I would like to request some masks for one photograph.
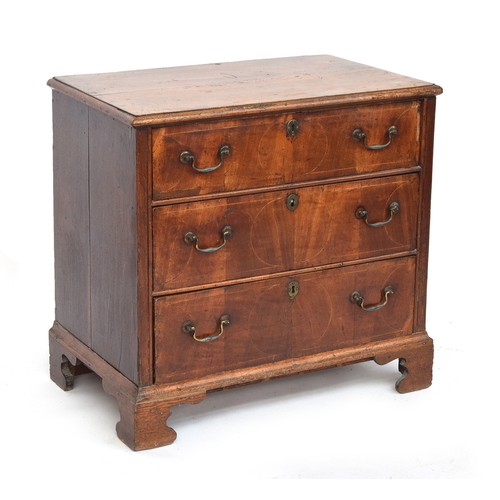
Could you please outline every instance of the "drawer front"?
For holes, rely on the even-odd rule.
[[[247,277],[391,254],[415,249],[418,205],[418,173],[384,178],[293,190],[273,192],[155,208],[153,212],[153,247],[154,291],[159,292]],[[225,238],[222,233],[228,226],[233,233]],[[196,249],[217,249],[225,241],[224,246],[212,252],[202,252]],[[197,242],[185,237],[189,234],[197,236]],[[398,210],[390,214],[394,203],[398,203]],[[368,214],[360,218],[361,206]]]
[[[175,198],[226,192],[297,182],[320,180],[397,168],[418,166],[420,114],[419,101],[392,104],[341,109],[312,113],[298,113],[240,120],[231,120],[176,127],[167,127],[153,130],[153,196],[155,200],[166,200]],[[397,127],[397,135],[391,139],[391,143],[381,149],[367,149],[364,138],[356,142],[352,133],[359,128],[366,136],[366,145],[372,147],[389,143],[389,127]],[[222,155],[222,164],[215,171],[196,172],[192,167],[203,169],[215,167],[221,163],[219,152],[222,146],[229,146],[229,156]],[[287,134],[287,125],[290,120],[296,120],[299,128],[295,136]],[[183,156],[185,163],[180,162],[182,152],[189,152],[191,156]]]
[[[157,298],[154,305],[155,323],[155,370],[157,383],[168,383],[271,362],[318,353],[362,343],[412,334],[415,275],[415,257],[397,259],[315,272],[208,290]],[[194,340],[193,333],[198,338],[219,337],[211,341],[201,342]],[[359,297],[362,296],[365,309],[383,306],[374,310],[362,310]],[[359,292],[358,302],[351,298],[353,292]],[[221,328],[221,317],[230,321]],[[392,293],[385,292],[387,286],[392,287]]]

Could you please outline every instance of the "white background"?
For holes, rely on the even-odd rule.
[[[498,40],[495,2],[422,0],[418,2],[344,1],[211,1],[73,2],[49,0],[45,2],[10,2],[3,6],[0,39],[2,51],[1,101],[0,226],[1,443],[0,490],[11,491],[5,498],[24,498],[23,492],[51,491],[58,496],[81,497],[105,491],[114,497],[154,494],[188,496],[202,486],[204,497],[229,492],[233,498],[261,488],[260,480],[297,478],[404,479],[473,479],[475,490],[493,478],[498,468],[498,388],[494,371],[499,337],[498,250],[499,201],[496,195],[499,165]],[[114,427],[119,418],[115,400],[103,392],[98,376],[81,376],[72,392],[65,393],[49,380],[47,332],[53,321],[52,152],[51,93],[45,82],[53,76],[312,54],[330,54],[439,84],[445,89],[437,104],[432,223],[427,328],[435,343],[434,384],[427,390],[400,396],[393,388],[398,375],[395,363],[382,367],[371,362],[209,395],[202,404],[175,408],[169,423],[179,434],[172,446],[134,453],[117,439]],[[430,498],[464,489],[470,482],[418,482],[411,486],[398,484],[399,496],[411,498],[426,487]],[[318,483],[288,487],[288,494],[319,496]],[[266,499],[286,491],[274,482],[263,486],[258,495]],[[394,482],[385,482],[382,490],[395,493]],[[346,486],[354,493],[364,486],[353,482]],[[327,486],[328,497],[340,491],[337,486]]]

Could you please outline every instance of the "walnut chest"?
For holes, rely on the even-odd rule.
[[[425,329],[426,288],[435,98],[441,87],[331,56],[314,56],[52,78],[49,83],[53,90],[56,321],[49,334],[51,377],[62,389],[71,390],[75,376],[91,369],[103,379],[104,389],[117,398],[121,415],[117,435],[134,450],[171,444],[177,435],[165,422],[173,405],[202,402],[207,392],[299,373],[370,360],[382,364],[398,358],[401,377],[395,384],[400,393],[429,387],[432,378],[433,344]]]

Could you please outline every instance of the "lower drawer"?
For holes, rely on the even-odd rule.
[[[408,257],[359,265],[307,273],[237,285],[157,298],[154,303],[155,325],[155,365],[156,383],[160,384],[196,378],[206,375],[322,352],[367,342],[411,334],[413,321],[415,272],[415,257]]]

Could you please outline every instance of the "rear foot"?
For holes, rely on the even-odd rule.
[[[50,366],[50,374],[51,378],[59,387],[65,391],[73,390],[74,378],[81,374],[91,372],[84,364],[60,344],[60,343],[50,335],[49,340]]]

